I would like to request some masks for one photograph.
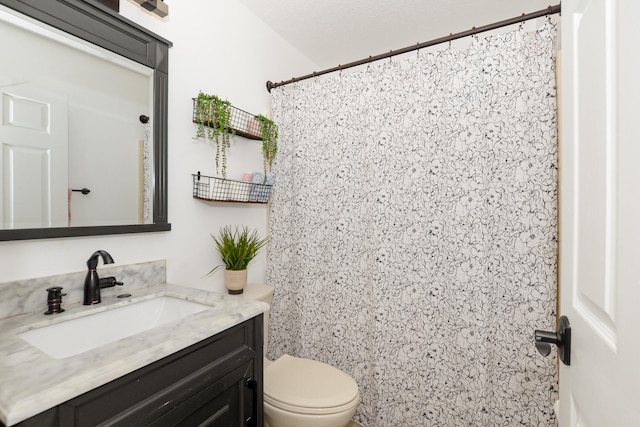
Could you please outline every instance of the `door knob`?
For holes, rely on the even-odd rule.
[[[535,337],[535,346],[539,353],[546,357],[551,353],[551,344],[555,344],[557,347],[559,359],[566,365],[570,365],[571,335],[571,329],[569,321],[566,316],[561,316],[558,323],[558,329],[554,332],[549,331],[535,330],[534,339]]]

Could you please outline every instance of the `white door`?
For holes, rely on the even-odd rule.
[[[560,426],[622,427],[640,425],[640,0],[562,0],[562,128],[560,147],[560,313],[567,316],[571,324],[572,347],[570,367],[560,363]]]
[[[59,227],[68,225],[68,148],[67,104],[63,99],[31,85],[22,84],[0,88],[0,229]]]

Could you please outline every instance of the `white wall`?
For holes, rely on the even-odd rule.
[[[171,10],[168,18],[160,19],[144,10],[131,0],[121,0],[120,14],[173,42],[169,55],[170,69],[169,95],[169,219],[173,228],[171,232],[8,242],[0,242],[0,282],[84,270],[89,256],[97,249],[108,250],[119,265],[167,258],[168,282],[209,289],[223,290],[223,273],[218,273],[206,278],[201,277],[219,262],[210,235],[226,224],[240,224],[259,229],[260,235],[266,235],[266,205],[207,203],[193,199],[191,193],[191,174],[199,170],[206,174],[215,173],[214,147],[206,143],[192,140],[196,127],[191,123],[192,100],[200,90],[226,98],[236,106],[252,113],[264,113],[270,109],[270,96],[264,87],[267,80],[283,80],[295,75],[306,74],[317,67],[286,43],[261,21],[234,0],[165,0]],[[234,178],[249,170],[262,170],[262,160],[259,141],[251,141],[238,137],[233,139],[228,158],[228,176]],[[265,259],[264,252],[249,265],[249,282],[264,281]],[[81,287],[82,283],[67,285]]]

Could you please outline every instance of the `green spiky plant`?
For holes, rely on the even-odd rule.
[[[266,173],[271,171],[272,164],[278,149],[277,143],[278,135],[278,126],[270,119],[262,115],[259,115],[255,117],[260,123],[260,127],[262,140],[262,148],[265,178],[266,183]]]
[[[262,248],[270,241],[268,236],[263,239],[259,238],[257,229],[251,230],[245,226],[236,226],[233,229],[230,225],[222,228],[217,236],[211,235],[218,251],[224,264],[214,267],[207,275],[211,274],[224,265],[226,270],[243,270],[247,269],[249,262],[255,258],[261,248]]]
[[[206,138],[216,143],[216,173],[221,174],[226,180],[227,158],[226,160],[227,149],[230,148],[230,139],[231,135],[235,135],[235,130],[230,127],[231,119],[231,103],[216,96],[199,92],[196,102],[195,121],[198,125],[195,138]]]

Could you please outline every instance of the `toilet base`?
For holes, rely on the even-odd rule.
[[[265,427],[346,427],[351,420],[355,412],[357,405],[352,408],[345,411],[333,414],[315,415],[301,414],[284,411],[264,401],[264,411]]]

